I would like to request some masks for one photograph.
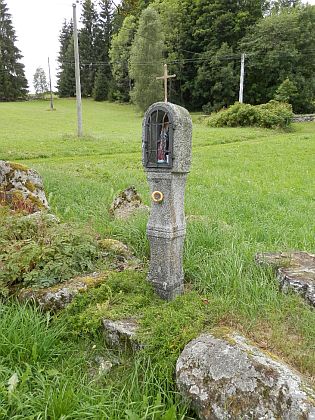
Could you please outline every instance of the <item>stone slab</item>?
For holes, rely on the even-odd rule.
[[[190,402],[198,418],[205,420],[240,420],[262,419],[267,420],[315,420],[315,393],[301,376],[279,360],[254,346],[243,337],[232,332],[221,336],[205,334],[193,340],[185,347],[177,362],[176,369],[176,379],[179,390],[186,400]]]
[[[279,280],[281,290],[286,291],[291,290],[299,294],[311,305],[315,308],[315,255],[307,252],[276,252],[274,253],[260,253],[256,254],[255,259],[258,264],[272,266],[276,271],[278,280]]]
[[[102,322],[104,329],[105,339],[107,343],[110,347],[124,351],[128,350],[137,351],[143,347],[136,339],[136,334],[138,330],[138,322],[134,319],[113,320],[107,319],[103,319]]]
[[[120,241],[109,238],[98,240],[98,244],[102,252],[103,257],[110,262],[110,268],[116,271],[133,270],[138,270],[142,268],[142,264],[140,260],[136,258],[125,244]]]
[[[50,311],[55,312],[65,308],[68,304],[69,305],[77,294],[85,292],[90,289],[99,285],[107,279],[107,275],[103,273],[93,273],[88,276],[84,276],[76,277],[65,282],[47,288],[37,289],[27,288],[21,289],[18,293],[18,299],[21,301],[32,301],[45,311]]]

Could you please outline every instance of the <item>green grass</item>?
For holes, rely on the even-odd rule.
[[[75,341],[66,338],[66,325],[59,323],[51,323],[50,317],[44,317],[39,311],[27,306],[11,303],[10,307],[2,305],[0,316],[0,419],[7,419],[95,419],[99,420],[116,419],[134,419],[151,418],[165,420],[179,418],[183,418],[186,407],[180,403],[179,397],[172,391],[170,382],[160,379],[156,374],[156,366],[152,365],[148,358],[120,358],[120,363],[112,374],[98,374],[97,356],[114,361],[117,356],[105,349],[102,341]],[[19,381],[13,391],[8,391],[8,381],[15,373]]]
[[[65,392],[73,406],[64,418],[104,418],[112,412],[110,418],[161,418],[169,409],[169,418],[181,418],[184,412],[173,392],[171,369],[180,350],[199,331],[217,326],[230,326],[247,335],[264,348],[277,354],[308,377],[314,384],[315,370],[315,313],[298,296],[280,294],[273,272],[256,266],[253,255],[260,251],[306,250],[315,253],[315,186],[315,123],[295,124],[293,131],[285,132],[251,128],[236,128],[212,129],[198,122],[198,116],[193,116],[194,124],[193,145],[193,163],[186,189],[185,210],[188,217],[184,264],[187,287],[191,291],[171,304],[147,300],[145,289],[135,287],[139,282],[145,284],[145,274],[138,273],[135,278],[118,277],[118,283],[130,285],[125,289],[116,287],[114,279],[108,296],[108,287],[79,300],[67,314],[69,333],[77,331],[94,332],[99,316],[141,314],[142,333],[147,342],[144,366],[151,366],[139,373],[139,359],[129,363],[125,373],[135,388],[122,390],[119,369],[115,370],[101,385],[89,382],[85,374],[86,354],[83,349],[88,341],[77,339],[69,351],[58,356],[59,367],[64,364],[70,368],[60,370],[58,386],[49,378],[40,378],[44,393],[35,398],[36,381],[20,391],[16,405],[26,404],[27,411],[12,411],[12,404],[5,406],[12,418],[36,418],[34,413],[45,413],[45,390],[59,408],[63,404]],[[76,139],[75,102],[71,100],[55,100],[56,112],[48,112],[48,102],[0,103],[0,155],[2,159],[15,160],[37,169],[43,177],[52,209],[62,220],[92,226],[103,235],[123,239],[145,262],[149,252],[145,231],[146,221],[141,216],[125,222],[112,220],[107,211],[116,193],[133,184],[149,205],[149,189],[141,163],[141,119],[132,106],[84,101],[83,114],[85,138]],[[12,361],[6,363],[0,381],[3,388],[15,369],[24,369],[17,358],[18,352],[14,349]],[[169,360],[164,375],[157,375],[163,360]],[[162,407],[155,417],[153,413],[162,394]],[[141,380],[147,374],[150,385],[145,390]],[[52,367],[52,359],[43,360],[40,365]],[[55,332],[52,325],[45,330],[48,335]],[[73,348],[79,349],[74,359],[70,355]],[[82,376],[82,384],[74,380],[77,374]],[[61,341],[57,336],[54,348],[58,348]],[[59,414],[50,414],[51,418],[60,418]],[[175,406],[177,414],[171,417]],[[6,335],[5,327],[0,333]],[[202,299],[208,299],[206,306]]]

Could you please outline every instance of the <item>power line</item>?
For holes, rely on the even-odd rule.
[[[175,60],[167,60],[142,62],[136,62],[135,65],[143,65],[143,66],[156,64],[160,63],[162,64],[166,62],[168,65],[175,64],[195,63],[204,62],[208,62],[214,59],[219,60],[235,61],[241,59],[241,54],[232,54],[230,55],[220,56],[204,57],[188,59],[183,58]],[[128,60],[116,60],[114,61],[109,61],[105,62],[101,61],[93,62],[86,62],[88,63],[81,62],[80,65],[82,67],[97,66],[110,66],[113,64],[128,64]],[[269,57],[274,58],[288,57],[293,58],[299,58],[289,53],[279,52],[274,52],[274,54],[269,54]],[[262,53],[246,53],[246,57],[251,58],[255,57],[259,57],[263,55]],[[313,51],[303,53],[299,53],[300,56],[315,56],[315,50],[311,50]],[[74,62],[70,61],[64,61],[60,63],[61,67],[66,64],[67,65],[74,65]]]

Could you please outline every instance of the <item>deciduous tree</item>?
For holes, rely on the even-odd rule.
[[[35,90],[36,96],[41,97],[43,97],[46,92],[48,91],[48,87],[46,75],[44,69],[40,67],[38,67],[35,72],[33,79],[33,83]]]
[[[140,17],[138,29],[131,49],[130,64],[130,75],[134,82],[134,86],[131,95],[133,102],[143,111],[151,104],[163,98],[163,91],[161,82],[156,80],[157,75],[161,77],[163,65],[164,36],[160,19],[158,13],[151,7],[149,7],[142,12]]]
[[[281,102],[291,103],[292,104],[297,96],[298,92],[297,88],[294,82],[293,82],[288,78],[286,78],[280,85],[277,89],[275,95],[274,94],[274,99]]]
[[[115,84],[114,91],[114,98],[120,100],[118,101],[126,102],[130,100],[130,80],[128,64],[129,63],[131,47],[135,35],[136,27],[136,18],[131,15],[126,17],[119,32],[113,36],[111,47],[109,55],[111,60],[112,72]]]
[[[315,57],[314,53],[315,33],[315,6],[303,6],[305,7],[287,9],[278,14],[274,14],[259,21],[248,35],[244,39],[241,44],[241,48],[248,55],[246,74],[246,99],[253,104],[265,103],[274,97],[276,90],[287,77],[296,85],[298,91],[292,103],[295,112],[312,112],[313,108],[312,102],[315,96]]]

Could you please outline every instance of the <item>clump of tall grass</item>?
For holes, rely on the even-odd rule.
[[[94,342],[81,338],[76,340],[70,335],[65,322],[52,320],[49,315],[42,314],[39,310],[29,306],[13,302],[0,305],[0,420],[35,419],[116,419],[184,419],[187,409],[174,389],[170,374],[161,375],[159,364],[153,364],[147,355],[140,355],[134,358],[115,354],[106,349],[102,338],[94,337]],[[101,357],[108,361],[113,357],[120,362],[109,372],[99,372],[96,360]]]

